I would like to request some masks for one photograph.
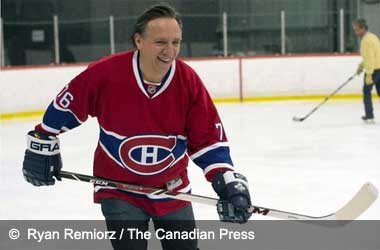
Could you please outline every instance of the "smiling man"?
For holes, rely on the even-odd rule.
[[[214,189],[220,198],[218,213],[222,221],[245,223],[251,215],[246,211],[251,203],[247,180],[244,176],[235,172],[229,151],[227,139],[217,111],[201,80],[193,69],[177,58],[182,38],[182,22],[177,13],[169,6],[158,5],[146,10],[137,20],[132,37],[136,50],[116,54],[97,61],[73,79],[56,97],[45,112],[42,123],[28,133],[28,145],[23,162],[23,173],[26,180],[36,186],[54,185],[54,176],[62,167],[57,135],[74,128],[85,122],[88,116],[96,117],[100,127],[99,139],[94,158],[94,175],[114,180],[177,191],[187,192],[191,190],[187,172],[189,158],[202,169],[206,179],[211,182]],[[124,191],[95,185],[94,201],[100,203],[109,230],[136,229],[142,232],[148,230],[148,221],[153,220],[156,229],[161,227],[166,231],[192,231],[196,227],[191,203],[173,199],[163,199],[156,196]],[[135,249],[142,250],[147,248],[147,240],[143,238],[138,239],[125,235],[121,240],[112,240],[113,249]],[[185,249],[197,249],[197,239],[175,240],[161,240],[162,246],[164,250]],[[49,145],[42,147],[32,147],[36,144]]]
[[[145,24],[145,30],[140,30],[137,28],[133,37],[133,42],[140,52],[140,63],[143,78],[148,81],[159,84],[178,55],[182,38],[182,33],[180,24],[175,18],[160,18],[149,21],[151,22]],[[144,22],[145,18],[141,21]],[[136,26],[140,28],[140,25]]]

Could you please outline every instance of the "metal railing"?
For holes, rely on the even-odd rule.
[[[308,12],[297,13],[287,12],[238,15],[230,14],[223,12],[219,15],[183,15],[184,29],[184,36],[181,55],[186,57],[203,56],[220,56],[266,54],[306,53],[315,52],[341,52],[357,50],[357,41],[353,36],[347,24],[358,15],[341,9],[337,12],[316,13]],[[132,44],[129,41],[129,33],[132,29],[136,17],[123,18],[111,16],[107,18],[82,20],[62,20],[55,14],[51,20],[35,22],[10,22],[0,19],[0,65],[35,64],[80,62],[91,61],[103,56],[132,48]]]

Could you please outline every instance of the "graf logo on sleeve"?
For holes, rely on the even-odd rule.
[[[142,175],[151,175],[159,173],[170,167],[176,160],[172,152],[176,145],[177,140],[175,136],[161,136],[146,135],[142,136],[136,136],[125,139],[120,145],[119,150],[119,155],[123,165],[132,172]]]

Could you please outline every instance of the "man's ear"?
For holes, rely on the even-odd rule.
[[[140,49],[141,45],[141,42],[142,38],[141,34],[137,33],[135,33],[134,38],[135,43],[137,48]]]

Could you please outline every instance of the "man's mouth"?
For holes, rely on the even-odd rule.
[[[164,63],[170,63],[171,60],[168,58],[169,59],[158,57],[157,57],[159,61],[163,62]]]

